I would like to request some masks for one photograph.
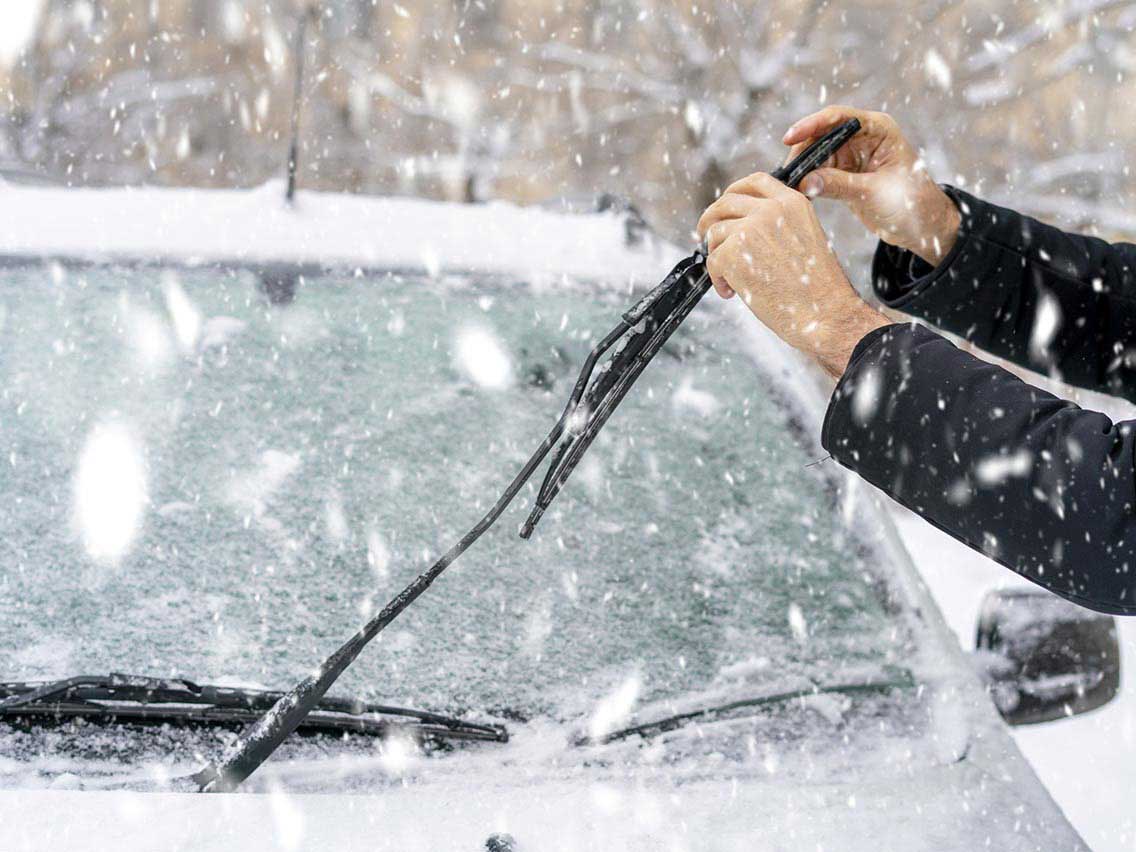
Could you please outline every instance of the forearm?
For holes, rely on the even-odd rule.
[[[951,535],[1024,576],[1080,604],[1112,613],[1136,613],[1136,478],[1132,424],[1113,425],[1105,416],[1079,409],[1017,379],[1012,374],[961,351],[928,330],[908,325],[893,325],[870,334],[857,349],[834,394],[823,428],[822,443],[835,459]]]
[[[910,251],[880,243],[873,266],[873,284],[881,300],[889,307],[916,315],[999,356],[1074,384],[1136,399],[1136,379],[1116,356],[1136,343],[1136,247],[1068,234],[1015,212],[980,201],[958,190],[948,188],[961,215],[955,242],[935,266]]]

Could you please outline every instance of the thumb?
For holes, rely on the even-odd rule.
[[[849,202],[862,200],[871,193],[871,176],[829,167],[815,170],[802,180],[801,191],[809,197],[822,197]]]

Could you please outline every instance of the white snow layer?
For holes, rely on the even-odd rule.
[[[802,785],[752,780],[732,786],[713,779],[676,786],[612,778],[590,785],[573,778],[541,780],[518,778],[515,784],[501,783],[501,778],[463,778],[422,788],[413,784],[374,795],[295,795],[282,792],[220,796],[159,793],[68,791],[7,791],[0,795],[0,818],[5,822],[5,849],[34,851],[47,848],[136,850],[309,849],[426,852],[485,849],[486,838],[495,833],[511,834],[520,850],[563,852],[591,849],[641,851],[832,849],[979,849],[993,836],[1008,850],[1077,848],[1068,835],[1020,813],[1009,785],[963,762],[933,771],[860,785]],[[967,813],[978,788],[985,826]]]
[[[617,214],[568,214],[500,202],[460,205],[416,199],[308,192],[300,192],[293,207],[284,203],[282,186],[274,181],[254,190],[170,189],[162,188],[68,189],[0,185],[0,255],[30,255],[72,259],[170,261],[204,265],[218,262],[311,264],[425,271],[433,276],[445,271],[472,270],[522,276],[568,276],[654,283],[665,265],[678,259],[677,250],[663,243],[647,241],[638,251],[626,248],[624,222]]]

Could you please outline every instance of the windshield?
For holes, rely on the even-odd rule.
[[[630,300],[626,293],[472,278],[320,277],[303,281],[292,303],[272,306],[249,274],[28,268],[0,271],[0,376],[4,463],[0,486],[0,538],[5,544],[0,642],[4,681],[123,671],[279,688],[289,686],[452,543],[500,492],[557,417],[585,354]],[[515,535],[535,492],[529,487],[509,513],[349,669],[333,691],[447,712],[490,711],[521,718],[578,719],[621,690],[644,702],[683,698],[739,676],[755,686],[799,677],[825,683],[904,662],[912,637],[893,611],[876,559],[839,519],[827,481],[792,434],[789,416],[749,357],[736,351],[736,329],[716,311],[699,310],[683,325],[640,379],[528,543]]]

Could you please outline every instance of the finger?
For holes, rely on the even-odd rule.
[[[736,232],[743,227],[743,219],[739,218],[719,221],[710,226],[706,233],[706,248],[708,255],[720,246]],[[736,293],[721,275],[715,281],[712,274],[711,278],[716,292],[722,299],[731,299]],[[720,255],[715,264],[715,269],[721,259]],[[707,266],[709,272],[709,262]]]
[[[781,182],[767,173],[757,172],[735,182],[727,188],[727,193],[749,196],[760,199],[781,200],[787,199],[797,195],[796,191],[791,189]]]
[[[706,266],[717,291],[721,295],[724,291],[729,294],[723,298],[730,298],[737,293],[729,275],[737,273],[739,257],[744,258],[749,267],[753,267],[753,257],[745,247],[745,237],[739,228],[733,233],[713,251],[708,255]]]
[[[835,168],[821,168],[806,176],[801,185],[802,191],[810,197],[823,197],[847,202],[863,200],[870,194],[873,177],[869,175],[851,172]]]
[[[700,218],[696,229],[700,237],[704,237],[712,225],[720,221],[743,218],[751,213],[760,202],[751,196],[734,193],[728,191],[705,210]]]
[[[819,136],[836,126],[853,118],[859,119],[863,129],[868,129],[871,120],[869,111],[834,104],[796,121],[785,133],[782,140],[784,144],[793,145]]]
[[[814,141],[810,138],[794,144],[791,146],[782,163],[782,166],[786,165],[801,153]]]
[[[830,106],[798,121],[787,130],[782,140],[784,144],[793,145],[803,142],[810,142],[839,124],[854,118],[860,120],[861,128],[856,135],[858,138],[869,137],[882,138],[890,134],[898,132],[898,127],[893,119],[886,113],[861,109],[845,106]]]
[[[740,231],[744,226],[744,218],[735,218],[716,222],[708,228],[706,235],[707,251],[712,252],[734,234]]]
[[[707,255],[706,266],[707,271],[718,294],[724,298],[729,298],[735,293],[727,277],[729,247],[733,245],[728,240]]]

